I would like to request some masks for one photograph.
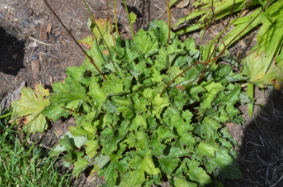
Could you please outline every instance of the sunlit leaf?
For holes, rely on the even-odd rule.
[[[28,131],[33,133],[45,131],[48,127],[48,123],[44,115],[41,114],[41,112],[45,107],[49,106],[50,102],[48,98],[45,97],[49,96],[49,90],[44,88],[41,84],[36,84],[35,87],[34,91],[30,88],[25,88],[27,87],[22,88],[21,93],[21,99],[12,103],[13,112],[12,113],[12,118],[17,118],[17,124],[21,123],[24,125],[24,129],[26,132]]]

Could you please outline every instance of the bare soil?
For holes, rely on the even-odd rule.
[[[70,66],[80,66],[85,58],[83,54],[46,6],[43,0],[0,0],[0,99],[2,110],[9,107],[12,101],[20,97],[20,88],[24,86],[34,87],[34,83],[42,83],[46,88],[50,88],[53,83],[64,80],[66,68]],[[245,105],[238,107],[246,120],[246,124],[227,124],[232,135],[239,144],[239,162],[243,178],[236,181],[229,181],[224,184],[228,187],[236,187],[283,186],[283,136],[283,91],[272,92],[256,89],[256,102],[263,107],[256,106],[254,115],[250,118]],[[81,39],[91,34],[86,25],[89,14],[82,1],[72,0],[47,0],[54,10],[77,40]],[[141,28],[146,28],[151,20],[156,19],[167,21],[167,14],[163,14],[166,9],[166,1],[152,0],[126,0],[129,10],[137,14],[138,18],[137,22],[134,26],[135,31]],[[60,119],[45,133],[29,137],[31,142],[35,141],[38,136],[44,137],[42,145],[51,147],[57,144],[59,139],[67,130],[69,126],[74,125],[74,119]],[[244,57],[246,53],[256,42],[255,31],[249,36],[244,38],[230,49],[230,52],[240,59]],[[117,0],[118,19],[120,32],[124,38],[131,38],[130,29],[122,0]],[[203,40],[201,40],[198,32],[186,34],[180,37],[183,39],[189,36],[193,36],[197,44],[202,44],[206,43],[219,33],[224,26],[219,23],[205,33]],[[87,0],[96,18],[107,18],[107,8],[104,0],[97,0],[93,1]],[[89,178],[87,171],[77,180],[73,181],[80,186],[97,186],[103,183],[103,179],[97,177]],[[184,8],[172,8],[172,24],[192,10],[191,5]],[[65,168],[61,166],[59,167],[63,172],[72,168]],[[169,186],[165,182],[163,186]]]

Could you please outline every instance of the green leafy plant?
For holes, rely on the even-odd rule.
[[[203,79],[198,83],[199,78],[207,64],[197,62],[209,53],[204,46],[197,50],[192,38],[187,39],[182,43],[173,32],[170,36],[172,43],[167,46],[168,36],[168,26],[162,21],[153,21],[147,30],[140,30],[135,36],[133,40],[122,40],[116,37],[116,46],[105,47],[105,39],[93,39],[88,55],[92,57],[106,78],[103,78],[88,58],[84,62],[80,67],[69,67],[66,71],[69,76],[62,82],[52,84],[53,92],[46,99],[50,100],[50,105],[45,107],[40,114],[55,121],[61,117],[73,116],[76,120],[76,126],[70,127],[68,132],[64,135],[52,153],[54,156],[66,151],[64,158],[64,166],[74,165],[73,174],[77,176],[88,168],[98,172],[99,176],[104,176],[106,183],[111,186],[149,186],[154,183],[159,184],[165,179],[170,180],[171,186],[196,186],[219,185],[227,179],[233,180],[239,178],[241,174],[235,161],[237,154],[233,147],[237,144],[228,132],[225,122],[231,122],[239,123],[244,120],[239,116],[240,112],[234,107],[240,100],[241,88],[239,84],[228,82],[236,75],[230,66],[212,63],[210,68],[204,75]],[[185,69],[189,69],[183,75],[173,79]],[[165,91],[167,84],[174,79]]]

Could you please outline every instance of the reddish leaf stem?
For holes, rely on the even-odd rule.
[[[94,61],[81,46],[76,40],[67,28],[60,19],[51,7],[47,2],[46,0],[44,0],[44,1],[48,7],[58,20],[64,28],[75,42],[83,52],[89,59],[99,73],[105,80],[108,80],[104,75],[99,69],[94,62]]]

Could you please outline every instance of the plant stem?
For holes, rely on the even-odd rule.
[[[225,48],[222,50],[220,54],[212,59],[209,60],[205,62],[197,62],[188,67],[182,72],[173,78],[166,86],[162,91],[160,94],[160,97],[166,90],[174,81],[175,80],[180,76],[183,74],[192,67],[199,64],[203,64],[206,65],[210,62],[216,60],[225,53],[226,47],[224,43]]]
[[[106,1],[107,5],[108,18],[110,22],[110,24],[111,34],[113,39],[114,45],[115,46],[116,46],[115,39],[113,32],[111,20],[110,13],[109,4],[109,0],[106,0],[107,2]]]
[[[132,37],[134,40],[134,34],[132,25],[129,12],[126,4],[125,0],[123,0],[124,5],[126,10],[129,22],[131,30]]]
[[[114,0],[114,14],[115,24],[117,36],[118,38],[119,36],[118,24],[117,19],[117,13],[116,0]]]
[[[168,35],[167,46],[169,46],[170,39],[171,27],[171,16],[170,5],[169,0],[167,0],[167,6],[168,18],[168,22],[169,30]]]
[[[91,15],[91,18],[93,22],[95,27],[97,27],[97,28],[104,43],[106,47],[109,52],[110,60],[112,64],[115,69],[116,72],[118,72],[118,70],[114,63],[113,59],[112,58],[110,49],[103,36],[100,30],[100,29],[96,23],[96,22],[93,15],[92,11],[91,11],[89,6],[87,4],[85,0],[83,0],[84,3]]]
[[[106,80],[108,79],[104,76],[104,75],[99,69],[94,62],[94,61],[86,52],[80,45],[70,32],[60,19],[51,7],[47,2],[46,0],[44,0],[44,1],[48,7],[55,16],[59,21],[64,28],[75,42],[83,52],[89,59],[90,61],[94,66],[101,76]]]

